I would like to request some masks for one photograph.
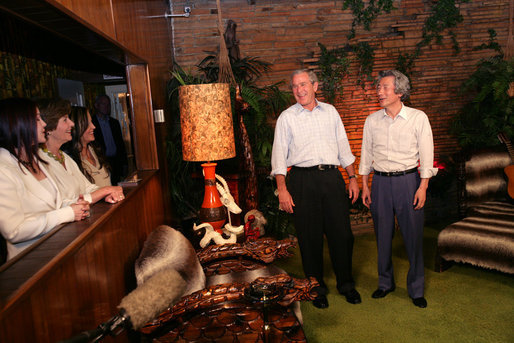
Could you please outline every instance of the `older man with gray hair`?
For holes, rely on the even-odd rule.
[[[363,136],[359,174],[363,175],[362,199],[365,206],[371,209],[378,249],[378,289],[372,294],[372,298],[382,298],[395,289],[395,285],[392,261],[392,240],[395,228],[395,214],[404,239],[406,249],[410,264],[410,268],[407,277],[407,290],[415,306],[424,308],[428,305],[424,295],[423,229],[424,221],[423,209],[426,199],[426,192],[430,177],[435,176],[438,169],[433,168],[434,150],[432,132],[428,118],[424,112],[405,106],[402,101],[410,95],[410,86],[408,78],[397,70],[380,71],[377,81],[377,96],[382,109],[368,116],[365,122]],[[371,192],[368,185],[369,175],[374,170]]]

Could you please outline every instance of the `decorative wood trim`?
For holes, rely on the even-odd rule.
[[[140,170],[159,169],[153,117],[149,76],[148,72],[148,68],[146,64],[137,64],[135,65],[127,65],[126,70],[128,87],[131,98],[130,100],[131,106],[131,116],[136,164]]]

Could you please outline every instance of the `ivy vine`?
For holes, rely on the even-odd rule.
[[[494,29],[490,29],[488,30],[489,36],[489,40],[487,44],[486,43],[482,43],[482,44],[478,46],[473,48],[473,51],[477,51],[490,49],[497,52],[499,57],[499,58],[503,59],[504,55],[503,48],[502,50],[501,46],[496,40],[497,33]]]
[[[351,39],[355,37],[355,27],[360,24],[362,24],[365,30],[370,31],[372,22],[378,17],[378,15],[384,12],[389,14],[393,9],[397,9],[393,5],[393,0],[369,0],[366,7],[363,0],[343,0],[343,10],[350,8],[353,14],[353,18],[352,25],[350,32],[348,35],[348,39]]]
[[[366,42],[360,42],[354,45],[347,44],[342,48],[337,48],[329,50],[322,43],[318,43],[321,53],[318,64],[321,71],[319,77],[322,84],[322,89],[326,102],[333,103],[337,95],[342,93],[343,89],[342,80],[347,76],[350,64],[355,60],[359,63],[359,70],[357,76],[357,84],[364,88],[367,81],[372,80],[372,74],[374,59],[374,49]],[[354,53],[355,57],[353,58],[349,55],[350,51]]]
[[[321,70],[320,78],[323,83],[322,89],[328,102],[335,100],[336,95],[342,92],[341,80],[345,77],[351,61],[347,52],[354,52],[359,68],[357,83],[364,88],[366,81],[372,80],[372,75],[374,60],[374,49],[366,42],[360,42],[352,45],[348,44],[343,48],[329,50],[320,43],[321,55],[319,63]],[[459,8],[460,3],[467,3],[471,0],[439,0],[432,1],[431,14],[425,21],[422,31],[422,38],[416,45],[414,51],[410,52],[400,53],[395,68],[409,76],[416,60],[422,53],[423,48],[433,43],[442,44],[444,31],[450,37],[455,54],[461,51],[453,28],[464,20]],[[350,32],[347,36],[348,40],[355,38],[357,25],[362,25],[365,30],[370,31],[372,22],[381,14],[388,13],[397,8],[393,6],[394,0],[343,0],[343,10],[350,9],[354,15]]]
[[[357,82],[364,88],[366,81],[371,81],[374,61],[374,49],[370,46],[368,42],[360,42],[352,47],[354,52],[355,52],[356,58],[360,65]]]
[[[400,53],[397,62],[397,69],[408,76],[411,71],[415,61],[422,53],[422,49],[430,44],[435,40],[436,44],[442,44],[443,35],[441,34],[446,30],[448,30],[448,34],[452,41],[455,54],[460,53],[460,48],[455,34],[451,28],[453,28],[463,21],[463,17],[458,7],[458,4],[470,2],[468,0],[439,0],[433,4],[431,11],[432,13],[426,20],[422,32],[422,37],[421,41],[417,43],[414,52],[410,53]]]
[[[334,102],[336,95],[342,92],[343,87],[341,82],[346,75],[350,64],[350,60],[347,55],[348,55],[347,51],[343,48],[338,48],[329,50],[321,43],[317,43],[321,51],[321,55],[319,61],[319,66],[321,71],[319,76],[322,83],[322,90],[326,101],[330,103]]]
[[[371,73],[372,75],[374,60],[374,49],[370,46],[368,42],[360,42],[354,45],[348,44],[343,48],[337,48],[329,51],[323,44],[318,43],[321,50],[321,55],[319,63],[321,71],[322,90],[328,102],[333,102],[337,94],[342,92],[342,84],[341,80],[346,76],[351,60],[348,56],[348,52],[353,52],[359,65],[359,69],[357,79],[357,83],[364,89],[366,81],[372,80]],[[357,25],[362,25],[366,31],[370,31],[372,22],[382,13],[389,13],[394,9],[393,0],[369,0],[366,5],[364,0],[343,0],[343,10],[351,9],[353,16],[352,26],[350,32],[347,36],[348,40],[355,38]]]

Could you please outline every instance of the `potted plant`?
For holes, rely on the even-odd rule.
[[[514,137],[514,97],[512,93],[514,82],[514,58],[506,59],[499,44],[495,42],[495,30],[490,30],[490,40],[488,44],[483,44],[474,50],[492,49],[498,53],[494,56],[480,61],[474,73],[462,85],[462,95],[470,94],[470,100],[463,108],[453,123],[451,130],[457,137],[460,146],[465,149],[471,149],[498,145],[500,142],[497,137],[502,131],[507,137]]]

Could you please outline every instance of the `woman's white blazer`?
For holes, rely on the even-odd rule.
[[[75,203],[80,195],[83,195],[85,200],[91,203],[92,201],[91,193],[100,188],[98,186],[90,182],[80,170],[76,162],[68,155],[64,152],[64,161],[66,168],[57,161],[40,149],[39,154],[42,159],[48,163],[47,168],[50,174],[56,182],[63,199],[64,204],[68,204]]]
[[[63,203],[61,195],[56,184],[43,164],[39,165],[52,185],[57,191],[53,194],[42,185],[24,166],[20,167],[17,160],[6,149],[0,148],[0,232],[7,242],[9,259],[30,245],[38,238],[59,224],[74,221],[74,210],[69,206],[62,207]]]

